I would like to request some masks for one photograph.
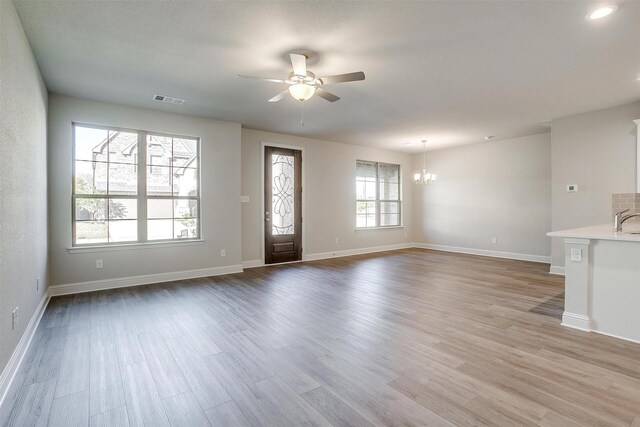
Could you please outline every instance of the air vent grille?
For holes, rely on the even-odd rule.
[[[154,100],[166,103],[181,105],[185,103],[185,101],[186,100],[177,98],[161,95],[156,94],[155,96],[154,94]]]

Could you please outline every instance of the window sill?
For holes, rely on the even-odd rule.
[[[68,253],[104,252],[127,250],[158,248],[183,246],[198,245],[205,243],[205,240],[201,239],[193,239],[195,240],[173,241],[139,243],[134,243],[126,244],[128,243],[108,245],[85,246],[67,247]]]
[[[356,228],[355,230],[356,232],[363,231],[377,230],[396,229],[402,229],[406,227],[402,225],[398,225],[400,226],[386,226],[370,227],[366,227]]]

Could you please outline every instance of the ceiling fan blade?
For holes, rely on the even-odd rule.
[[[281,92],[272,98],[267,101],[270,102],[275,102],[279,101],[285,97],[288,93],[288,89]]]
[[[365,79],[365,74],[361,70],[360,72],[356,72],[344,74],[322,77],[317,80],[322,84],[328,84],[341,83],[355,81],[360,81]]]
[[[307,75],[306,61],[307,59],[305,55],[291,53],[290,56],[294,72],[295,75],[300,76],[306,77]]]
[[[285,80],[259,77],[242,75],[237,75],[237,77],[247,79],[257,80],[262,81],[271,82],[275,83],[286,84]]]
[[[333,102],[340,100],[341,98],[323,89],[319,88],[317,88],[315,94],[324,99],[328,101]]]

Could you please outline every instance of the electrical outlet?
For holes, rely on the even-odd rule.
[[[223,249],[221,251],[221,257],[225,257],[226,255],[226,251],[227,250]]]
[[[492,243],[495,244],[497,244],[497,237],[493,237],[492,239]]]
[[[18,325],[19,318],[18,317],[19,311],[18,313],[19,307],[17,307],[13,310],[12,315],[12,330],[14,330]]]
[[[97,259],[96,262],[96,268],[98,269],[102,269],[103,267],[103,260],[101,259]]]
[[[335,239],[335,244],[338,244],[339,242],[339,240],[337,236]]]

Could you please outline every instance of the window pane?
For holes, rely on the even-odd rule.
[[[295,175],[294,170],[294,157],[276,154],[272,154],[272,203],[271,212],[272,234],[277,235],[289,235],[295,233],[294,228],[294,192],[295,184],[294,179]]]
[[[147,222],[147,228],[148,240],[173,239],[173,219],[149,219]]]
[[[173,201],[174,205],[174,218],[179,219],[183,219],[198,218],[198,201],[194,199],[176,199]]]
[[[137,241],[137,221],[133,220],[111,220],[108,222],[109,242],[116,242]]]
[[[172,138],[168,137],[153,135],[149,135],[147,138],[147,162],[149,166],[171,166],[172,150]]]
[[[107,211],[107,199],[85,198],[78,197],[75,201],[75,215],[76,221],[102,221],[106,219]]]
[[[172,194],[170,167],[154,166],[149,166],[147,169],[147,193],[150,195],[156,195],[171,196]]]
[[[171,199],[148,199],[147,204],[147,214],[148,218],[173,218],[172,201]]]
[[[173,195],[178,196],[197,196],[198,186],[198,171],[194,168],[177,168],[173,167]]]
[[[108,231],[106,222],[90,221],[78,221],[76,224],[76,244],[83,244],[106,243],[108,240]]]
[[[173,163],[174,167],[197,167],[197,140],[191,139],[173,138]]]
[[[109,220],[118,219],[123,219],[132,220],[137,218],[137,200],[133,199],[109,199]]]
[[[379,181],[380,179],[380,200],[399,200],[399,165],[381,164],[379,168],[380,172]]]
[[[373,162],[362,161],[358,160],[356,166],[356,173],[357,179],[363,179],[361,180],[371,179],[375,180],[377,176],[377,163]]]
[[[109,162],[125,163],[130,164],[136,163],[135,155],[137,154],[137,133],[118,131],[109,131]]]
[[[198,219],[190,219],[186,220],[182,219],[180,220],[174,220],[174,228],[175,238],[196,238],[198,237],[197,233]]]
[[[107,164],[84,161],[77,161],[75,164],[75,194],[106,194],[107,190]]]
[[[133,164],[117,164],[109,163],[109,178],[108,193],[112,195],[137,195],[137,171]]]
[[[400,225],[399,219],[399,215],[395,214],[381,214],[380,218],[381,224],[379,225],[384,226],[396,226]]]
[[[76,125],[75,128],[75,160],[86,160],[91,161],[96,160],[107,161],[106,154],[108,152],[107,148],[108,138],[108,131],[106,130],[90,128]]]

